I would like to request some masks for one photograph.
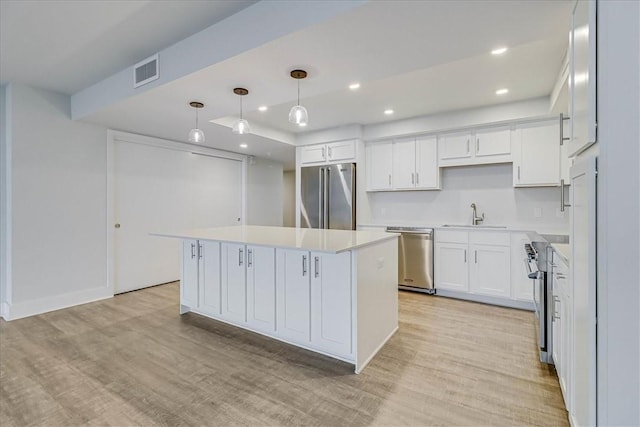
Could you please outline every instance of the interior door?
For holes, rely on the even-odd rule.
[[[115,140],[113,148],[113,175],[112,204],[114,223],[109,225],[113,233],[113,273],[114,293],[120,293],[178,280],[180,276],[180,240],[149,236],[154,232],[239,224],[242,202],[242,165],[240,161],[216,157],[197,155],[184,151]]]

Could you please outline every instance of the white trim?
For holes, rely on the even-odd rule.
[[[114,295],[107,287],[100,287],[91,289],[79,291],[37,299],[24,301],[16,304],[8,304],[5,308],[5,314],[4,318],[7,320],[14,320],[70,307],[100,300],[110,298]]]
[[[177,151],[188,152],[194,154],[216,157],[241,162],[241,204],[240,208],[241,216],[241,224],[246,224],[247,192],[247,156],[240,154],[182,142],[163,139],[109,129],[107,129],[107,169],[106,192],[106,221],[105,228],[107,235],[106,261],[107,275],[107,288],[110,292],[110,295],[114,295],[115,289],[115,228],[111,225],[115,223],[114,201],[115,157],[115,142],[122,142],[138,144]]]
[[[529,301],[510,299],[476,294],[465,292],[454,291],[441,289],[436,289],[434,296],[438,296],[457,299],[492,305],[524,310],[530,311],[534,311],[534,307],[533,302]]]

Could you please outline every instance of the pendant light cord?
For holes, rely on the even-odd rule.
[[[198,108],[196,108],[196,129],[199,129],[198,124]]]
[[[244,119],[243,118],[243,109],[242,94],[240,97],[240,120]]]
[[[300,79],[297,79],[298,86],[297,91],[298,89],[297,100],[298,98],[297,104],[299,107],[300,103]]]

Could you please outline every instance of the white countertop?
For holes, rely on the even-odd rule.
[[[570,244],[551,243],[551,245],[555,252],[559,254],[564,260],[568,265],[570,261]]]
[[[299,228],[263,226],[232,226],[212,228],[186,230],[173,232],[150,233],[154,236],[215,241],[235,243],[282,248],[286,248],[333,253],[338,253],[351,250],[378,243],[387,240],[397,238],[398,234],[381,231],[364,231],[334,230]]]
[[[533,231],[533,227],[519,226],[513,226],[495,227],[490,224],[486,226],[480,225],[479,226],[467,225],[444,226],[444,224],[436,223],[437,224],[419,223],[413,222],[401,223],[391,222],[387,224],[365,223],[358,224],[359,227],[381,228],[381,229],[394,226],[409,226],[413,227],[415,226],[427,228],[431,228],[441,230],[466,230],[489,231],[515,231],[528,232]]]

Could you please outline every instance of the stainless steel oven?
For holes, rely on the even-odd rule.
[[[551,272],[548,267],[548,253],[550,249],[548,242],[544,241],[533,241],[524,245],[527,257],[524,261],[528,272],[528,278],[532,280],[534,305],[536,320],[536,334],[539,351],[539,356],[541,361],[546,363],[553,364],[552,353],[552,336],[551,319],[552,313],[550,309],[551,299],[552,293]]]

